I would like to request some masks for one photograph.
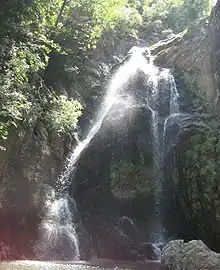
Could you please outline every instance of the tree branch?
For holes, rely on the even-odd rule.
[[[58,16],[55,24],[55,27],[57,27],[58,23],[59,23],[64,10],[67,4],[68,4],[72,1],[70,0],[64,0],[62,5]]]

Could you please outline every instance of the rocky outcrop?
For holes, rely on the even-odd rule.
[[[220,254],[216,253],[212,251],[200,240],[193,240],[189,242],[184,243],[184,240],[176,240],[168,243],[163,250],[162,255],[162,263],[168,266],[168,269],[173,270],[218,270],[220,265]]]
[[[167,151],[165,155],[164,165],[165,175],[165,180],[163,184],[163,198],[164,218],[166,226],[175,237],[180,237],[188,240],[196,238],[201,239],[213,249],[219,252],[219,226],[220,222],[219,215],[219,207],[220,203],[218,174],[219,170],[218,162],[220,153],[219,150],[219,133],[210,127],[207,120],[197,117],[190,116],[186,117],[181,119],[177,120],[173,127],[167,129],[171,142],[167,142]]]
[[[102,217],[96,224],[96,229],[93,225],[93,230],[94,230],[90,236],[92,239],[92,243],[95,253],[98,258],[107,258],[112,260],[121,261],[136,261],[157,260],[160,253],[160,247],[144,241],[146,239],[140,239],[140,232],[134,224],[132,220],[126,217],[122,217],[119,222],[113,220],[113,219],[105,221]]]
[[[179,68],[183,71],[188,71],[195,76],[201,93],[205,93],[210,101],[218,101],[219,91],[219,64],[219,41],[220,15],[220,3],[219,0],[212,12],[210,18],[199,21],[192,27],[180,34],[167,40],[161,41],[152,46],[152,52],[155,56],[155,61],[161,65],[173,68]]]

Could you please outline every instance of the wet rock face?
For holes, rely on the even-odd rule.
[[[180,95],[180,111],[185,113],[180,117],[170,118],[168,122],[167,134],[165,142],[164,167],[165,175],[165,180],[163,186],[163,200],[164,214],[167,228],[173,233],[173,237],[182,238],[188,240],[195,239],[201,239],[210,247],[214,250],[219,252],[219,245],[220,241],[219,232],[220,217],[219,212],[220,199],[219,194],[218,168],[219,152],[219,134],[218,115],[219,85],[219,57],[220,0],[207,20],[203,20],[191,27],[188,31],[170,39],[152,46],[152,52],[155,56],[155,60],[158,65],[174,69],[174,74]]]
[[[80,159],[75,177],[75,185],[73,188],[74,197],[81,215],[82,222],[90,237],[90,246],[98,257],[119,260],[135,260],[156,259],[157,255],[153,247],[149,242],[149,232],[146,228],[140,229],[139,225],[132,225],[133,221],[138,220],[142,225],[148,220],[149,216],[150,208],[152,209],[152,200],[150,192],[152,184],[148,187],[150,181],[145,181],[139,190],[127,179],[121,179],[120,184],[112,180],[119,176],[119,172],[115,168],[115,164],[120,165],[123,160],[123,164],[128,162],[134,166],[131,168],[138,168],[142,162],[142,157],[147,160],[147,165],[152,172],[152,162],[150,162],[152,156],[150,142],[146,140],[147,134],[144,128],[138,136],[135,130],[135,125],[133,130],[128,129],[126,134],[126,129],[122,129],[124,133],[120,133],[114,136],[110,131],[102,132],[96,137]],[[125,175],[128,168],[123,166]],[[83,249],[88,249],[88,242]],[[143,234],[144,237],[137,236]],[[148,133],[150,136],[150,129]],[[115,174],[113,178],[112,174]]]
[[[158,248],[151,243],[138,238],[138,229],[128,217],[127,222],[122,228],[121,220],[126,217],[122,217],[119,222],[111,220],[107,221],[100,219],[99,224],[96,225],[99,231],[95,233],[91,234],[93,247],[97,257],[100,258],[106,258],[114,260],[134,261],[157,260],[158,258]]]
[[[185,269],[190,270],[218,270],[220,263],[220,254],[216,253],[212,251],[200,240],[194,240],[186,243],[182,240],[175,240],[168,243],[163,250],[162,255],[162,262],[171,270],[181,270]]]
[[[135,103],[124,113],[124,104],[116,104],[106,117],[101,128],[82,155],[79,161],[72,188],[72,195],[76,201],[82,219],[82,223],[90,236],[90,242],[95,254],[101,258],[108,258],[116,260],[139,260],[154,259],[158,258],[159,248],[151,244],[152,241],[151,234],[158,224],[155,220],[154,205],[156,193],[154,174],[152,126],[152,118],[151,111],[146,105],[145,95],[149,89],[144,88],[145,84],[140,81],[126,85],[125,96],[132,92]],[[88,242],[83,249],[88,249]]]
[[[194,239],[201,239],[214,250],[219,252],[219,245],[220,241],[219,234],[219,226],[220,222],[219,215],[219,204],[220,204],[218,175],[219,167],[218,163],[220,151],[219,148],[219,137],[218,133],[210,128],[207,123],[208,119],[204,119],[200,116],[186,116],[178,120],[174,126],[166,129],[173,143],[166,142],[165,163],[165,180],[163,186],[163,201],[164,223],[168,230],[172,233],[174,238],[182,238],[187,240]]]

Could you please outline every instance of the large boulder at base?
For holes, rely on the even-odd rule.
[[[200,240],[194,240],[184,243],[184,240],[175,240],[168,243],[163,250],[162,255],[162,263],[168,266],[168,270],[220,270],[220,254],[212,251]]]

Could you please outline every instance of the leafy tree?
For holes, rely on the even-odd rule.
[[[197,19],[207,16],[210,12],[211,8],[211,0],[163,0],[165,1],[159,0],[154,1],[150,0],[145,0],[143,6],[143,19],[146,25],[153,22],[157,23],[160,21],[162,30],[168,29],[172,29],[175,33],[183,30],[189,26],[193,22]]]
[[[152,23],[159,23],[162,29],[171,28],[175,31],[182,30],[193,20],[206,14],[209,10],[209,0],[196,0],[192,1],[186,0],[147,0],[143,1],[129,0],[16,0],[1,1],[0,22],[0,144],[2,148],[7,139],[7,135],[11,128],[17,128],[23,124],[33,122],[32,115],[43,121],[56,116],[60,119],[56,131],[70,130],[67,126],[74,127],[80,113],[81,108],[77,102],[65,100],[56,95],[56,90],[49,86],[45,80],[45,73],[54,54],[60,57],[63,63],[62,68],[64,72],[71,71],[68,79],[73,80],[79,75],[89,51],[95,48],[102,35],[109,31],[115,32],[119,36],[136,36],[142,23],[145,29]],[[60,108],[57,104],[62,104],[62,117],[55,113],[55,108]],[[72,117],[67,110],[72,110]],[[70,119],[74,120],[70,124]]]
[[[16,128],[25,123],[29,123],[32,115],[34,115],[46,123],[51,123],[51,128],[59,133],[68,131],[75,126],[80,115],[82,108],[77,101],[71,100],[66,100],[57,96],[52,88],[46,86],[44,79],[44,75],[48,65],[52,52],[62,56],[73,72],[72,77],[79,72],[80,64],[86,56],[88,50],[95,47],[98,40],[104,32],[115,28],[120,24],[120,29],[127,34],[130,27],[137,29],[141,20],[140,16],[133,7],[127,0],[108,0],[103,1],[93,0],[79,0],[75,1],[67,0],[11,0],[9,1],[3,1],[0,13],[1,17],[0,22],[0,36],[1,40],[0,45],[0,98],[0,144],[2,148],[6,144],[8,133],[12,127]],[[130,32],[135,35],[135,30]],[[132,14],[133,20],[130,19]]]
[[[60,98],[55,98],[50,109],[50,111],[49,109],[45,118],[49,124],[49,127],[54,131],[58,133],[66,133],[69,131],[71,132],[76,126],[79,117],[81,116],[82,112],[82,107],[80,103],[78,101],[70,99],[71,100],[67,100],[66,96],[60,96]]]

